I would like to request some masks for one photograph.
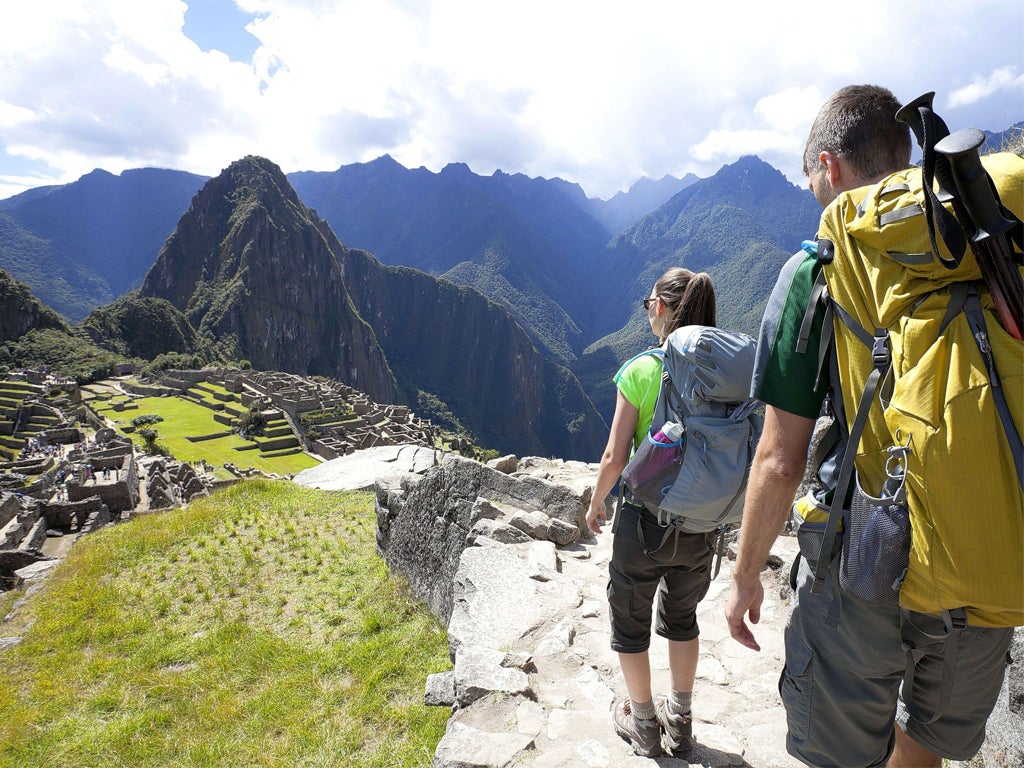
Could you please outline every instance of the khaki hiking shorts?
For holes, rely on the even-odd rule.
[[[611,649],[621,653],[640,653],[649,649],[654,598],[658,596],[657,634],[670,640],[687,641],[700,636],[696,613],[698,604],[708,591],[714,538],[707,534],[678,534],[678,540],[669,539],[653,558],[645,553],[637,532],[638,519],[648,546],[657,546],[665,532],[652,515],[626,502],[618,514],[613,530],[613,545],[607,590],[611,625]]]
[[[884,766],[892,751],[897,723],[917,742],[946,759],[965,760],[975,755],[984,740],[986,722],[998,696],[1003,681],[1013,629],[967,627],[958,639],[950,703],[938,719],[928,724],[912,719],[900,699],[907,658],[901,645],[901,615],[899,607],[872,605],[844,592],[837,606],[834,580],[826,579],[822,593],[811,594],[814,562],[802,558],[796,578],[793,609],[785,633],[786,662],[779,685],[788,721],[787,751],[795,757],[816,768],[839,766]],[[937,642],[916,665],[913,700],[917,713],[934,713],[943,685],[944,646]],[[942,623],[938,616],[910,613],[911,620],[922,629],[941,635]],[[838,555],[830,567],[838,568]]]

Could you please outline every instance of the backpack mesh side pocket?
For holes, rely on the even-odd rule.
[[[900,483],[900,490],[884,498],[875,498],[865,493],[857,479],[849,511],[843,516],[846,533],[841,560],[839,579],[842,589],[872,604],[897,604],[900,586],[908,568],[911,535],[909,511]]]
[[[660,430],[655,437],[648,433],[623,471],[622,478],[635,499],[655,508],[659,506],[677,479],[683,458],[685,435],[674,441],[669,441]],[[678,425],[673,425],[678,430]]]

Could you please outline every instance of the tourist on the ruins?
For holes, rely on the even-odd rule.
[[[707,591],[712,554],[708,535],[677,532],[673,556],[655,561],[641,543],[637,527],[642,527],[645,540],[662,540],[663,533],[654,515],[627,498],[613,522],[613,547],[608,588],[611,623],[611,646],[618,656],[629,698],[616,704],[613,714],[614,729],[640,756],[662,755],[662,732],[669,752],[684,755],[692,746],[691,702],[699,650],[696,607]],[[588,528],[598,535],[606,519],[605,502],[631,455],[650,430],[661,382],[662,362],[659,356],[643,354],[626,363],[614,377],[618,391],[615,412],[587,517]],[[662,274],[643,303],[652,330],[662,343],[674,329],[689,325],[716,325],[716,300],[710,276],[675,267]],[[655,632],[668,640],[671,692],[666,696],[653,697],[649,656],[652,610],[656,591],[659,605]]]

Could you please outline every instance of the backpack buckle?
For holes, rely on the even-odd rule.
[[[888,336],[884,334],[874,336],[872,351],[872,357],[873,365],[879,369],[884,369],[888,367],[891,361]]]

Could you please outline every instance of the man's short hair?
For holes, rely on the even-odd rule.
[[[803,173],[808,175],[820,166],[820,153],[827,151],[842,157],[862,179],[871,179],[907,168],[910,164],[911,142],[909,128],[895,119],[895,115],[902,105],[889,89],[873,85],[851,85],[841,89],[831,96],[821,108],[810,130],[803,158]]]

